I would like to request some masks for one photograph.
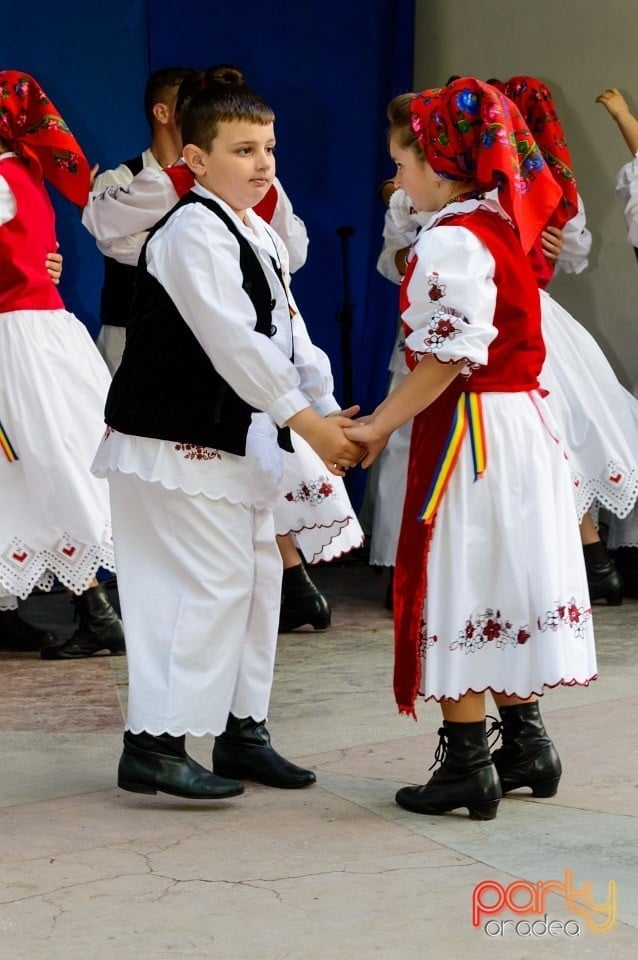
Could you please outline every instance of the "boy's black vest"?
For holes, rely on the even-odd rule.
[[[248,242],[217,203],[190,191],[151,230],[140,255],[137,271],[132,317],[127,332],[126,346],[121,364],[115,374],[106,401],[105,420],[108,425],[122,433],[214,448],[240,455],[245,455],[247,433],[254,408],[240,398],[220,375],[162,286],[146,269],[146,247],[150,239],[180,207],[193,203],[201,203],[222,220],[238,241],[242,286],[252,301],[257,317],[255,330],[270,338],[276,331],[272,324],[272,311],[275,304],[266,276],[257,256]],[[291,450],[289,431],[281,430],[278,443],[285,449]]]
[[[126,327],[129,322],[132,306],[136,270],[134,266],[121,263],[111,257],[104,255],[104,278],[100,301],[100,320],[103,325]],[[124,164],[135,177],[143,168],[143,157],[139,156],[126,161]]]

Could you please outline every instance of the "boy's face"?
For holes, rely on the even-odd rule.
[[[217,134],[208,153],[190,144],[184,149],[184,157],[200,183],[227,203],[240,216],[247,208],[251,208],[263,198],[271,185],[275,174],[275,164],[274,153],[275,141],[273,124],[262,125],[244,121],[228,121],[219,123]]]

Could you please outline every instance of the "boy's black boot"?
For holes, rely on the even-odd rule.
[[[501,783],[503,794],[524,786],[530,787],[535,797],[550,797],[556,794],[562,771],[561,762],[555,747],[548,735],[541,718],[538,701],[498,708],[501,719],[502,746],[493,752],[493,758]]]
[[[0,611],[0,650],[23,652],[40,651],[46,647],[60,644],[60,639],[54,634],[36,627],[22,620],[17,609],[13,610]]]
[[[199,764],[185,752],[185,736],[174,737],[166,733],[155,737],[145,732],[136,735],[126,730],[123,741],[124,747],[118,767],[118,787],[135,793],[154,794],[159,792],[190,799],[220,799],[236,796],[244,792],[243,783],[216,775]]]
[[[256,721],[252,718],[238,719],[230,713],[225,732],[216,737],[212,757],[214,771],[223,776],[249,780],[269,786],[287,789],[301,788],[316,783],[316,776],[313,771],[302,768],[287,760],[275,751],[270,742],[270,736],[264,721]]]
[[[59,645],[47,647],[41,651],[41,658],[50,660],[85,658],[107,650],[114,655],[121,655],[125,653],[125,641],[122,623],[108,598],[106,587],[99,583],[71,601],[75,604],[79,620],[78,628],[69,640]]]
[[[620,605],[623,601],[623,581],[614,561],[608,553],[605,545],[601,540],[597,542],[583,545],[583,550],[591,603],[603,599],[610,605]]]
[[[487,739],[485,722],[459,723],[444,721],[439,731],[439,743],[435,755],[435,761],[442,764],[425,785],[404,787],[396,793],[396,802],[403,808],[419,814],[442,814],[460,807],[467,807],[471,819],[490,820],[495,818],[502,791],[498,776],[491,757]]]
[[[331,621],[331,608],[326,598],[319,591],[309,576],[304,563],[283,570],[281,603],[279,629],[280,633],[290,632],[301,626],[308,624],[312,625],[315,630],[323,630],[329,628]]]

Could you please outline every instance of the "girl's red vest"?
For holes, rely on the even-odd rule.
[[[36,310],[59,309],[64,307],[62,299],[45,268],[46,255],[57,250],[54,211],[44,184],[40,178],[33,175],[24,161],[16,157],[8,157],[0,162],[0,175],[5,178],[15,198],[17,206],[16,217],[0,226],[0,313],[22,310]]]

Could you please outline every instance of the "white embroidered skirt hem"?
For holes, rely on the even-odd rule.
[[[0,513],[0,608],[12,605],[8,598],[26,597],[37,587],[50,590],[55,578],[78,595],[87,589],[100,565],[114,571],[114,563],[107,484],[91,475],[90,468],[95,448],[102,433],[104,404],[111,376],[83,324],[65,310],[45,311],[26,310],[0,314],[0,420],[17,458],[13,459],[0,446],[0,486],[5,509]]]
[[[535,400],[544,413],[545,425],[530,394],[482,394],[487,442],[487,468],[483,477],[475,481],[469,437],[464,446],[437,515],[428,560],[428,593],[424,613],[425,628],[422,639],[422,696],[457,699],[464,693],[489,689],[523,697],[559,684],[586,684],[597,675],[593,629],[583,557],[569,474],[562,447],[551,435],[553,424],[542,400]]]
[[[590,333],[545,292],[541,291],[542,331],[547,350],[547,357],[540,378],[541,386],[550,391],[548,401],[568,453],[574,497],[579,521],[592,505],[602,506],[619,518],[627,517],[638,497],[638,401],[621,385],[602,351]]]

